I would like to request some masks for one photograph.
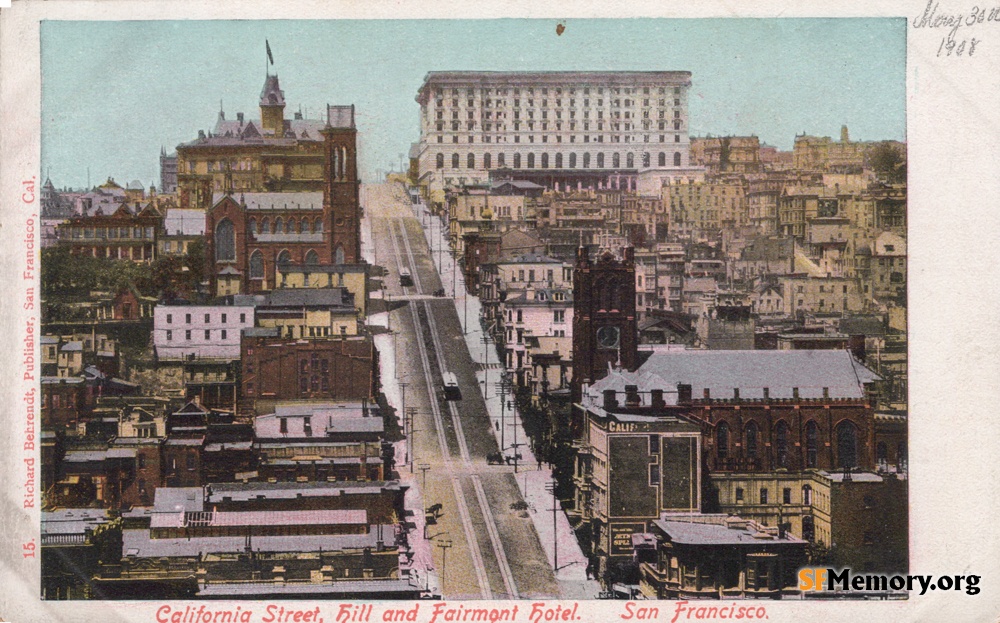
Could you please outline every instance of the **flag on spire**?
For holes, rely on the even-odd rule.
[[[274,63],[273,57],[269,44],[268,40],[265,40],[266,49],[266,53],[269,61],[272,66]]]

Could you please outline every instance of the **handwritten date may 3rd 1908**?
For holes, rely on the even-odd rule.
[[[986,26],[1000,26],[1000,5],[989,7],[975,5],[967,12],[953,12],[942,8],[937,0],[929,0],[921,14],[914,18],[911,24],[914,29],[948,29],[947,34],[941,38],[936,56],[955,57],[973,56],[984,39],[971,36],[967,37],[961,36],[963,29],[977,28],[978,34],[984,31]]]

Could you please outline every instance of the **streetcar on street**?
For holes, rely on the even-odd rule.
[[[448,372],[444,372],[442,375],[442,383],[445,400],[453,401],[462,400],[462,395],[458,383],[457,378],[454,373]]]

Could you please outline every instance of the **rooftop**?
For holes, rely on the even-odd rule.
[[[248,211],[275,211],[302,210],[321,211],[323,207],[323,192],[251,192],[231,195],[235,200],[244,205]],[[227,193],[217,192],[213,194],[213,206],[227,196]]]
[[[787,533],[783,539],[778,539],[776,535],[758,530],[759,526],[754,522],[741,521],[737,518],[731,518],[736,520],[727,525],[700,523],[681,521],[657,520],[653,523],[675,544],[694,545],[721,545],[728,546],[773,543],[805,545],[806,541]]]
[[[861,399],[865,396],[864,385],[879,380],[879,376],[858,362],[845,350],[752,350],[740,351],[714,350],[679,350],[654,353],[636,372],[616,371],[592,385],[588,391],[588,395],[599,396],[604,389],[624,390],[625,385],[637,385],[640,392],[656,389],[668,390],[665,397],[669,405],[678,384],[691,384],[693,399],[701,398],[707,388],[711,397],[718,399],[733,398],[735,389],[740,389],[740,399],[763,399],[763,388],[768,388],[770,399],[791,399],[796,388],[801,399],[823,398],[824,387],[828,392],[828,397]]]
[[[127,556],[150,557],[192,557],[200,555],[226,553],[245,553],[246,536],[174,538],[151,539],[148,529],[123,529],[123,553]],[[394,534],[394,526],[372,526],[367,534],[352,535],[278,536],[251,536],[254,550],[262,552],[294,552],[358,550],[368,547],[375,549],[380,541],[379,534],[381,530],[383,543]]]

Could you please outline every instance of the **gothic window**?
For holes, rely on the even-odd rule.
[[[806,439],[806,468],[816,468],[818,457],[818,427],[814,420],[810,420],[806,425],[805,429]]]
[[[747,424],[745,431],[745,444],[746,456],[751,459],[757,458],[758,440],[758,428],[755,422],[752,421]]]
[[[321,218],[318,218],[314,221],[313,230],[314,233],[323,233],[323,222]]]
[[[286,225],[286,229],[287,233],[292,234],[296,233],[296,224],[295,220],[290,218]]]
[[[260,229],[260,233],[264,234],[268,234],[272,233],[270,228],[271,226],[270,222],[268,218],[264,218],[261,223]]]
[[[783,468],[787,467],[788,435],[788,425],[783,421],[779,421],[776,427],[775,434],[776,460],[777,467]]]
[[[662,167],[666,166],[666,155],[663,151],[658,154],[658,167]]]
[[[251,279],[263,279],[264,275],[264,260],[262,252],[259,249],[253,252],[250,258],[249,269]]]
[[[281,234],[285,233],[283,219],[279,216],[275,221],[275,234]]]
[[[458,154],[456,153],[452,155],[451,169],[458,169],[459,167],[460,158]]]
[[[838,425],[836,429],[837,441],[837,466],[840,468],[852,468],[857,467],[858,463],[857,458],[857,428],[850,420],[845,420]]]
[[[283,249],[277,258],[277,264],[280,265],[289,264],[291,261],[291,256],[289,251]]]
[[[716,453],[719,460],[726,460],[729,456],[729,425],[725,422],[720,422],[717,427],[716,432],[716,444],[717,448]]]
[[[310,249],[307,253],[305,257],[305,263],[307,264],[314,265],[319,263],[319,258],[318,253],[314,250]]]
[[[256,236],[257,232],[257,224],[256,219],[252,218],[251,218],[249,222],[249,230],[252,235]]]
[[[680,152],[675,152],[673,158],[673,163],[675,167],[680,167],[681,165],[681,156]]]
[[[345,255],[343,247],[338,245],[338,246],[335,252],[334,263],[337,264],[345,264]]]
[[[216,257],[216,261],[233,261],[236,259],[235,236],[234,226],[231,220],[225,218],[217,225],[215,235]]]
[[[886,462],[888,458],[888,450],[886,442],[878,442],[876,449],[876,459],[879,464],[882,464]]]

